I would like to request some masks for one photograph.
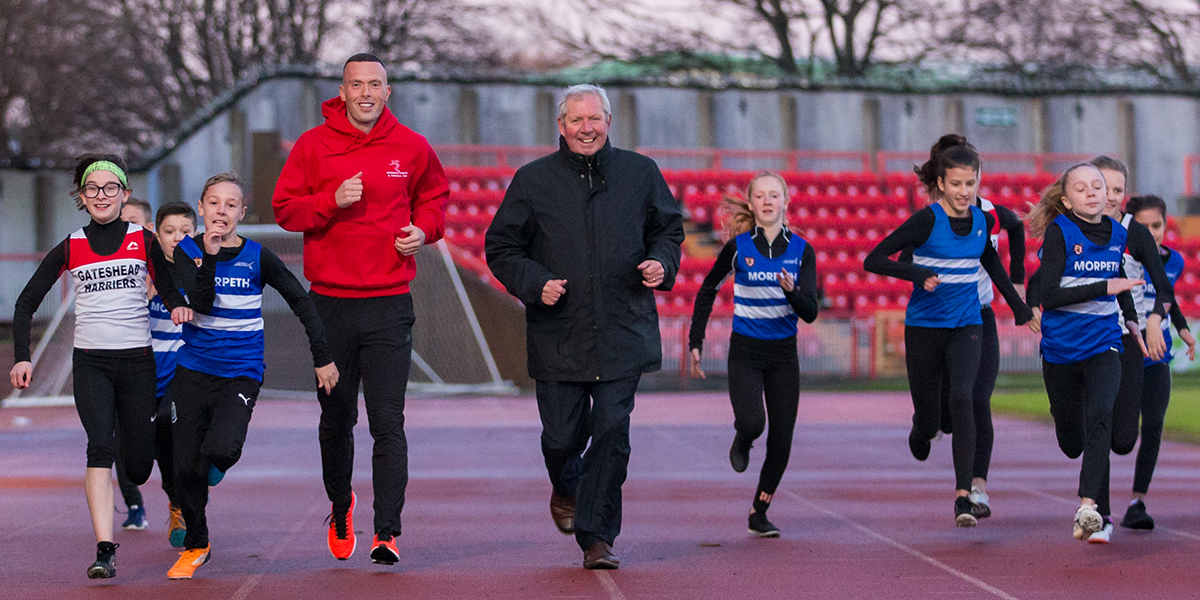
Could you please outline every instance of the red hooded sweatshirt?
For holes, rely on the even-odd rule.
[[[414,258],[402,256],[393,245],[396,238],[408,236],[401,229],[411,223],[424,231],[428,245],[443,238],[446,202],[450,192],[442,166],[426,139],[400,123],[387,107],[370,132],[362,133],[347,119],[345,103],[336,96],[321,105],[326,122],[302,134],[288,157],[275,188],[272,203],[276,220],[284,230],[304,232],[304,274],[316,293],[334,297],[363,298],[407,293],[416,271]],[[360,201],[339,210],[334,197],[339,185],[361,171],[363,193]]]

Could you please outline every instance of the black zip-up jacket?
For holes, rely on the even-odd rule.
[[[642,155],[606,145],[592,157],[572,153],[560,137],[560,150],[523,166],[516,173],[486,234],[485,251],[490,270],[509,292],[526,305],[528,370],[532,379],[548,381],[610,381],[661,369],[661,343],[653,290],[644,286],[639,264],[649,258],[662,264],[665,274],[657,290],[671,290],[678,272],[684,235],[681,211],[654,161]],[[542,288],[552,279],[566,279],[565,293],[552,307],[541,303]]]

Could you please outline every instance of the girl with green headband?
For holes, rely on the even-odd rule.
[[[115,548],[113,541],[113,495],[111,470],[117,450],[116,435],[120,436],[119,448],[130,480],[141,485],[150,475],[154,453],[156,400],[156,368],[150,340],[148,307],[145,294],[147,278],[155,279],[176,323],[191,319],[190,310],[170,276],[169,266],[152,232],[119,219],[122,203],[131,195],[122,160],[114,155],[88,154],[80,159],[75,172],[78,189],[73,193],[81,209],[86,209],[92,219],[48,253],[18,298],[13,316],[15,364],[10,373],[11,384],[18,389],[28,389],[34,375],[30,351],[32,316],[64,270],[69,272],[76,305],[73,364],[75,405],[88,437],[85,488],[97,545],[96,561],[86,570],[89,578],[115,577]]]

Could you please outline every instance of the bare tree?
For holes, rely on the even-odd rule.
[[[1125,59],[1130,66],[1150,74],[1165,82],[1196,83],[1196,76],[1192,69],[1200,54],[1196,41],[1200,33],[1200,1],[1194,0],[1188,3],[1158,2],[1151,0],[1123,0],[1114,6],[1105,7],[1113,22],[1118,24],[1115,34],[1127,41]]]
[[[397,64],[413,62],[425,65],[487,67],[496,67],[503,63],[502,53],[488,21],[501,21],[504,17],[496,8],[454,0],[370,0],[367,14],[358,20],[358,26],[366,38],[368,48],[386,62]]]

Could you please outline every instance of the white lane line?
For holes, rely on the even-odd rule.
[[[1037,496],[1057,501],[1069,505],[1078,506],[1075,499],[1069,499],[1060,497],[1049,493],[1034,489],[1025,489],[1025,491]],[[1177,536],[1182,537],[1196,541],[1200,541],[1200,536],[1171,528],[1166,527],[1156,524],[1154,529],[1163,531]]]
[[[296,521],[291,529],[281,542],[269,550],[265,557],[268,564],[278,558],[284,549],[290,546],[292,541],[320,512],[320,505],[317,504]],[[264,573],[259,572],[250,576],[231,597],[231,600],[245,600],[251,592],[261,581]]]
[[[626,600],[626,598],[609,573],[604,570],[593,570],[593,572],[607,592],[610,600]]]
[[[796,500],[819,512],[842,522],[856,529],[864,534],[921,560],[985,591],[997,597],[1007,600],[1020,600],[1014,596],[964,572],[954,568],[932,557],[862,525],[855,522],[849,518],[826,508],[787,490],[779,490],[779,492]]]

